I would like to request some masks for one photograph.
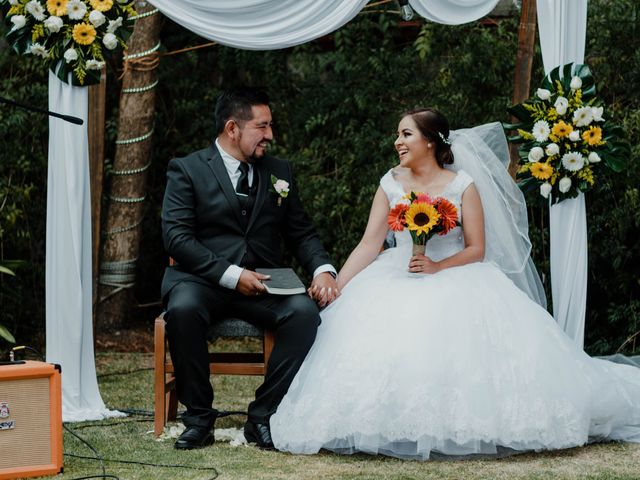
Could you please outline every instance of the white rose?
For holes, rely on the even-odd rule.
[[[565,97],[559,96],[556,100],[554,106],[558,115],[562,116],[563,115],[567,112],[568,105],[568,101]]]
[[[537,162],[543,158],[544,156],[544,152],[542,148],[540,147],[533,147],[530,151],[528,155],[528,158],[529,162]]]
[[[86,61],[86,68],[89,70],[101,70],[105,63],[106,62],[95,60],[96,59],[91,59]]]
[[[118,40],[116,36],[115,35],[111,33],[106,33],[103,39],[103,43],[107,49],[111,50],[115,49],[118,45]]]
[[[574,142],[577,142],[581,140],[581,138],[579,130],[573,130],[569,135],[569,139]]]
[[[575,91],[576,90],[580,89],[582,85],[582,81],[579,76],[574,76],[571,80],[570,84],[570,88]]]
[[[92,25],[97,28],[98,27],[102,25],[106,22],[106,19],[103,13],[97,10],[92,10],[90,14],[89,15],[89,20]]]
[[[548,182],[546,182],[540,185],[540,195],[544,197],[544,198],[548,198],[552,190],[552,185]]]
[[[9,0],[9,4],[13,6],[13,5],[17,5],[18,4],[18,0]]]
[[[551,156],[556,155],[559,153],[559,146],[555,143],[550,143],[550,144],[546,146],[545,152],[547,156]]]
[[[73,20],[79,20],[83,19],[86,13],[87,9],[86,4],[81,1],[83,0],[69,0],[67,4],[67,9],[69,18]]]
[[[32,15],[37,21],[41,21],[45,20],[46,16],[45,14],[45,10],[43,6],[39,1],[35,0],[30,0],[25,6],[26,11]]]
[[[604,120],[602,116],[603,114],[603,107],[591,107],[591,113],[594,121],[600,122]]]
[[[24,27],[26,23],[26,17],[23,15],[14,15],[10,17],[11,21],[14,25],[13,29],[11,30],[16,30],[20,29]]]
[[[60,17],[56,16],[51,16],[45,20],[44,25],[51,33],[56,33],[60,31],[64,24],[63,20]]]
[[[551,92],[550,91],[546,89],[538,88],[536,94],[541,100],[549,100],[551,96]]]
[[[78,55],[75,49],[72,48],[68,48],[64,53],[64,58],[66,62],[66,63],[70,63],[78,59]]]
[[[109,21],[107,28],[107,33],[114,33],[117,29],[121,27],[123,23],[123,19],[122,17],[118,17],[114,20]]]
[[[283,180],[278,180],[274,183],[274,187],[277,193],[284,197],[286,197],[289,191],[289,184],[287,181]]]
[[[559,188],[560,192],[564,193],[568,192],[571,187],[572,182],[570,178],[568,177],[563,177],[559,182]]]
[[[601,161],[601,159],[599,155],[595,152],[591,152],[588,156],[588,159],[589,163],[597,163]]]

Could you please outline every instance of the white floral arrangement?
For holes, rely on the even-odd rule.
[[[278,201],[277,205],[281,207],[282,199],[287,197],[289,193],[289,184],[286,180],[280,179],[271,174],[271,180],[273,189],[278,196]]]
[[[519,143],[520,166],[518,176],[521,187],[525,190],[536,189],[543,198],[550,198],[555,203],[575,196],[590,189],[595,185],[597,169],[603,164],[615,172],[622,171],[630,154],[630,146],[625,142],[622,128],[612,123],[596,95],[595,82],[587,65],[569,64],[557,68],[550,72],[532,98],[507,110],[521,122],[513,124],[504,124],[505,130],[517,130],[518,135],[508,138],[512,143]]]
[[[73,85],[86,85],[99,83],[101,70],[105,65],[105,59],[126,47],[126,41],[133,31],[130,18],[136,15],[132,0],[0,0],[0,8],[6,23],[10,29],[7,35],[7,39],[17,53],[38,56],[62,80],[67,82],[70,72]]]

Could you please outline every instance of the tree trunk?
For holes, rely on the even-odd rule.
[[[107,197],[107,215],[103,235],[104,239],[101,256],[97,321],[99,331],[113,330],[124,326],[133,303],[133,293],[132,288],[135,284],[135,271],[141,236],[141,223],[145,208],[147,172],[150,163],[155,106],[155,85],[157,78],[158,57],[156,52],[159,38],[162,17],[159,12],[145,16],[156,9],[146,1],[137,1],[136,8],[138,15],[125,57],[122,91],[120,101],[116,153],[111,178],[110,193]]]
[[[530,89],[532,70],[532,64],[535,47],[536,29],[536,0],[523,0],[521,7],[521,17],[519,27],[518,45],[513,96],[513,104],[520,103],[528,98]],[[510,144],[510,155],[511,159],[509,167],[510,173],[514,178],[518,167],[518,149],[516,144]],[[512,117],[512,123],[518,120]]]

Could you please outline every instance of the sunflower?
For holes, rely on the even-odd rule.
[[[458,222],[458,213],[456,207],[448,200],[441,197],[436,200],[435,205],[436,210],[440,214],[441,218],[441,222],[442,230],[438,235],[444,235],[448,233],[451,229],[457,226]]]
[[[400,231],[404,230],[405,224],[405,214],[409,207],[405,204],[400,203],[391,209],[388,215],[388,223],[390,230],[395,231]]]
[[[417,236],[429,233],[440,219],[440,215],[433,205],[426,203],[412,203],[405,215],[405,220],[410,231],[414,231]]]
[[[56,16],[60,17],[67,14],[67,0],[47,0],[47,9],[50,14]]]
[[[103,12],[109,11],[112,8],[113,4],[113,0],[90,0],[90,3],[92,7],[96,10]]]
[[[572,132],[573,128],[572,126],[568,124],[563,121],[558,121],[560,122],[555,123],[552,129],[552,134],[559,138],[563,138],[568,136]]]
[[[601,145],[605,142],[602,141],[602,131],[600,127],[596,126],[591,126],[588,130],[584,131],[582,135],[583,140],[591,146],[596,146]]]
[[[79,23],[74,26],[72,34],[74,40],[79,44],[84,45],[88,45],[92,43],[95,39],[96,35],[96,30],[92,25],[85,23]]]
[[[537,162],[530,165],[530,169],[532,176],[540,180],[547,180],[553,175],[554,171],[553,167],[546,163]]]

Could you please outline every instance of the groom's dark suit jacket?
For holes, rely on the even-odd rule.
[[[310,219],[302,207],[292,175],[291,167],[287,161],[266,154],[254,164],[253,183],[257,182],[257,190],[251,215],[242,216],[242,207],[217,148],[214,145],[184,157],[171,160],[168,167],[167,182],[162,213],[163,238],[166,250],[178,264],[166,269],[161,289],[163,298],[177,283],[187,280],[217,286],[222,275],[231,264],[241,265],[248,252],[253,261],[251,267],[282,267],[284,245],[291,251],[310,274],[319,266],[330,262]],[[278,204],[279,197],[272,184],[271,175],[290,183],[290,194]]]

